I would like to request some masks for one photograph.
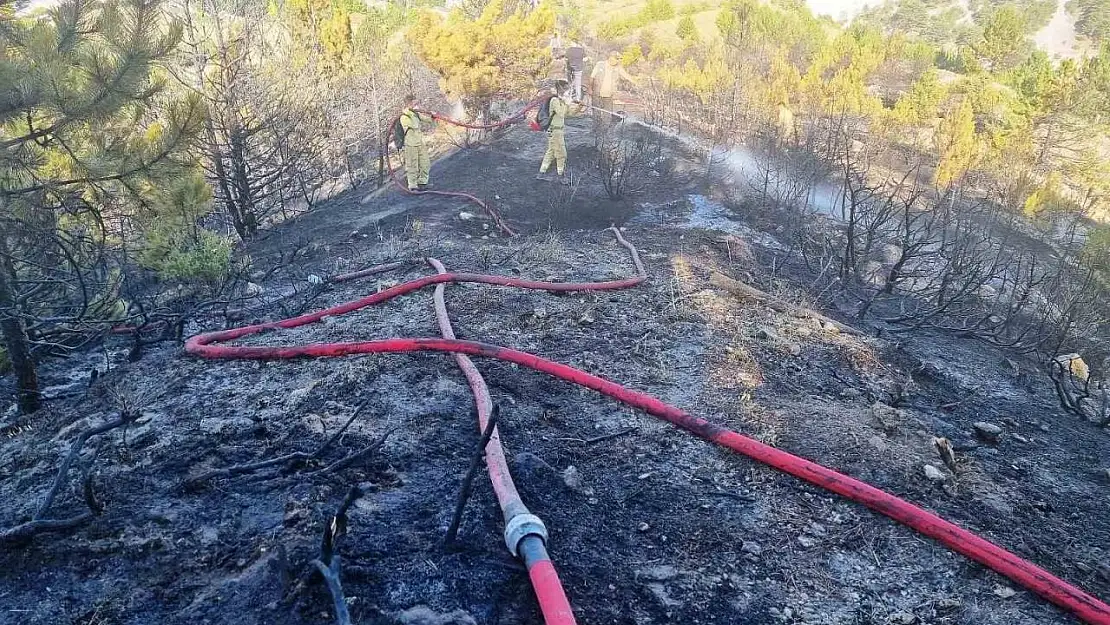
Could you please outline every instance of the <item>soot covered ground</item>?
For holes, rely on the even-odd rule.
[[[1104,598],[1110,597],[1110,516],[1106,515],[1110,435],[1057,410],[1049,387],[1028,362],[978,343],[939,335],[908,336],[899,344],[847,335],[814,321],[785,316],[710,285],[718,271],[791,297],[789,282],[765,280],[762,268],[714,231],[682,227],[699,181],[697,164],[676,152],[643,194],[617,203],[605,198],[590,163],[593,151],[588,125],[580,119],[568,133],[576,184],[570,189],[531,180],[544,146],[541,135],[517,129],[479,150],[456,153],[433,167],[434,183],[488,197],[523,234],[506,240],[464,202],[352,192],[276,230],[247,250],[259,265],[286,263],[263,283],[258,318],[284,316],[268,299],[301,284],[284,309],[331,306],[430,271],[421,265],[342,285],[309,290],[307,275],[328,275],[393,259],[433,255],[451,268],[551,280],[595,281],[632,275],[628,254],[601,227],[635,216],[624,235],[640,249],[652,279],[646,285],[620,292],[560,296],[474,285],[449,285],[446,299],[459,336],[510,346],[583,368],[762,440],[851,474],[942,514]],[[327,592],[315,578],[301,588],[327,519],[352,485],[363,488],[338,546],[354,623],[524,624],[541,621],[525,573],[504,550],[497,507],[484,473],[480,474],[455,549],[441,545],[459,485],[478,437],[470,393],[450,357],[420,354],[274,362],[200,361],[165,343],[128,365],[123,345],[45,368],[48,383],[72,385],[90,365],[112,368],[81,395],[56,400],[28,426],[0,439],[0,524],[9,527],[30,518],[76,433],[127,405],[143,413],[138,422],[88,445],[82,466],[96,453],[93,482],[106,510],[89,525],[0,551],[0,623],[330,624],[334,618]],[[501,431],[522,496],[552,530],[551,551],[580,623],[1036,624],[1073,622],[1045,602],[884,518],[701,441],[593,393],[502,362],[478,361],[502,412]],[[282,344],[436,335],[430,290],[318,324],[254,337],[245,344]],[[318,448],[361,407],[349,430],[318,461],[192,484],[205,471]],[[942,466],[931,445],[933,435],[954,441],[961,464],[940,483],[925,479],[923,464]],[[990,420],[1004,429],[995,446],[975,441],[971,425]],[[55,505],[58,516],[83,510],[79,491],[66,487]],[[365,460],[333,472],[328,465],[385,437]],[[201,319],[190,332],[220,327],[221,320]]]

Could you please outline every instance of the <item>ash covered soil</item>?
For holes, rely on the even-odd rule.
[[[456,153],[433,166],[433,183],[489,198],[522,236],[504,239],[476,207],[451,199],[351,192],[277,229],[245,250],[259,267],[282,264],[262,281],[263,295],[238,323],[335,305],[432,271],[421,264],[357,281],[312,289],[306,280],[400,258],[436,256],[450,269],[563,281],[599,281],[633,275],[629,256],[603,228],[616,220],[644,258],[651,280],[628,291],[562,295],[475,285],[449,285],[445,297],[459,337],[510,346],[584,369],[878,486],[955,521],[1105,599],[1110,598],[1109,434],[1058,410],[1050,385],[1030,361],[974,341],[930,334],[899,335],[899,343],[842,333],[817,321],[786,316],[711,285],[717,271],[795,300],[796,284],[766,271],[774,235],[719,216],[700,229],[692,218],[704,203],[697,165],[673,148],[643,193],[621,202],[608,201],[592,168],[593,145],[587,121],[574,120],[568,133],[575,185],[533,181],[545,138],[516,129],[479,149]],[[442,540],[478,436],[471,394],[451,358],[431,353],[265,362],[197,360],[169,342],[148,349],[139,362],[126,363],[126,344],[108,344],[103,352],[46,365],[43,378],[65,392],[25,426],[0,439],[0,527],[30,520],[76,434],[127,407],[143,414],[137,423],[89,441],[73,473],[89,463],[104,513],[71,532],[44,535],[0,552],[0,623],[248,624],[334,623],[330,596],[320,580],[307,575],[326,523],[352,485],[363,488],[337,546],[354,623],[507,624],[542,622],[526,574],[503,548],[499,510],[484,472],[479,474],[455,547],[445,550]],[[525,502],[549,525],[552,555],[580,623],[1038,624],[1075,622],[1042,600],[881,516],[714,446],[587,390],[499,361],[475,360],[501,409],[500,433]],[[437,334],[430,290],[294,330],[268,332],[239,343],[280,345]],[[207,471],[318,448],[361,407],[349,430],[317,460],[192,484]],[[75,476],[51,510],[58,518],[85,510]],[[935,435],[953,440],[959,461],[955,475],[942,465],[931,443]],[[332,463],[385,437],[379,448],[347,468],[329,470]],[[984,420],[1002,427],[995,444],[976,439],[973,424]],[[195,322],[189,333],[224,327],[223,318]],[[944,481],[927,479],[924,464],[940,467]],[[109,371],[86,385],[90,365]]]

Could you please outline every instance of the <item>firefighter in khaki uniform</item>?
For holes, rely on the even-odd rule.
[[[405,132],[404,139],[404,155],[407,183],[409,191],[424,191],[429,185],[430,162],[427,147],[424,142],[422,123],[430,124],[435,118],[420,113],[414,110],[416,103],[416,96],[409,94],[404,99],[405,107],[400,116],[400,123]]]
[[[569,184],[568,178],[564,177],[567,157],[565,141],[565,122],[568,106],[562,97],[568,85],[566,81],[560,80],[555,82],[554,94],[549,103],[550,119],[550,124],[547,130],[548,134],[548,144],[536,179],[547,180],[546,173],[554,160],[561,184]]]

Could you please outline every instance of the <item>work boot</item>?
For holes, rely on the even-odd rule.
[[[409,186],[408,188],[409,192],[414,193],[419,192],[421,189],[417,186]]]
[[[429,182],[424,184],[420,184],[418,185],[418,189],[423,192],[429,190],[431,186]]]

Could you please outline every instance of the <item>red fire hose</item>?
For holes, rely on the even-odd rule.
[[[313,344],[286,347],[272,346],[228,346],[216,344],[271,330],[294,328],[377,304],[431,285],[466,282],[562,292],[626,288],[641,283],[645,277],[598,283],[550,283],[479,274],[441,273],[409,281],[378,293],[331,308],[272,323],[248,326],[196,335],[186,342],[187,353],[210,359],[282,359],[304,357],[332,357],[356,354],[431,351],[493,358],[517,364],[592,389],[673,424],[701,438],[740,453],[776,469],[855,501],[891,518],[996,571],[1092,625],[1110,625],[1110,606],[1033,564],[929,512],[863,482],[701,419],[644,393],[630,390],[603,378],[531,354],[491,344],[447,338],[401,338],[356,342]],[[549,561],[541,560],[528,570],[544,605],[555,592],[562,593]],[[519,544],[525,549],[537,541],[528,537]],[[559,619],[549,623],[570,623],[574,621]]]
[[[432,195],[461,198],[476,204],[484,209],[490,216],[500,231],[508,236],[515,236],[515,232],[502,218],[498,212],[484,200],[472,194],[458,191],[442,191],[434,190],[414,191],[401,181],[388,158],[389,168],[389,176],[402,192],[414,195]],[[503,120],[489,124],[476,124],[459,121],[430,111],[419,110],[416,112],[427,114],[434,118],[462,128],[480,130],[493,130],[505,127],[523,119],[528,112],[540,105],[542,98],[538,98],[531,101],[524,107]],[[393,131],[399,116],[389,124],[389,131],[386,138],[386,146],[391,145],[393,140]]]

